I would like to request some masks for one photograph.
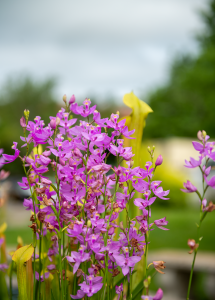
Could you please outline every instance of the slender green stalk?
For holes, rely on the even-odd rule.
[[[193,262],[192,261],[192,266],[190,274],[189,283],[188,287],[187,298],[185,299],[189,300],[190,291],[192,280],[193,273],[195,262],[196,257],[197,253],[197,248],[194,253]]]
[[[13,293],[12,292],[12,281],[13,267],[13,259],[11,262],[10,277],[10,300],[12,300]]]
[[[39,244],[39,300],[41,296],[41,276],[40,278],[41,274],[41,269],[42,271],[41,265],[42,267],[41,260],[42,244],[42,224],[40,221],[40,229]]]
[[[200,206],[200,220],[197,231],[197,241],[199,244],[201,240],[200,235],[200,228],[203,220],[206,214],[204,213],[202,213],[202,201],[207,190],[208,186],[208,185],[205,187],[204,173],[201,166],[200,165],[200,169],[202,174],[202,184],[203,188],[202,197],[198,191],[196,191],[196,193],[199,197],[201,203]],[[193,260],[191,269],[190,274],[188,288],[187,294],[187,298],[185,299],[189,300],[190,291],[191,287],[193,274],[196,257],[198,250],[199,247],[198,246],[195,250]],[[209,160],[210,159],[207,159],[205,165],[207,168],[207,164]]]

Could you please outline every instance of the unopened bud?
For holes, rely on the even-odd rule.
[[[119,113],[120,114],[118,110],[116,113],[119,117]]]
[[[203,136],[201,131],[198,131],[197,136],[197,137],[201,142],[203,140]]]
[[[134,164],[134,160],[130,160],[130,168],[132,168]]]
[[[39,211],[37,215],[38,220],[42,223],[44,222],[46,215],[47,214],[43,211]]]
[[[162,164],[163,163],[163,159],[161,155],[159,155],[155,163],[155,166],[158,166]]]
[[[60,118],[58,117],[56,117],[56,125],[57,127],[60,123]]]
[[[67,101],[67,97],[66,94],[64,94],[63,99],[64,103],[68,102]]]
[[[115,231],[114,227],[111,227],[108,231],[108,235],[113,235],[114,233],[114,229]]]
[[[24,115],[27,120],[29,117],[30,111],[26,109],[24,111]]]
[[[202,133],[203,137],[205,138],[207,134],[206,131],[203,130]]]
[[[147,149],[149,153],[151,153],[151,149],[148,145]]]
[[[26,128],[26,121],[24,117],[22,116],[20,120],[20,125],[24,128]]]
[[[124,230],[123,222],[121,221],[119,224],[120,229],[123,230]]]
[[[68,208],[68,204],[67,201],[64,201],[63,204],[63,208],[66,209]]]
[[[56,127],[56,120],[54,119],[53,118],[50,122],[50,127],[53,129],[57,128]]]
[[[188,245],[190,248],[191,250],[187,253],[192,254],[193,251],[198,248],[199,244],[196,243],[194,239],[188,239]]]
[[[87,226],[88,228],[91,227],[91,223],[92,224],[90,220],[87,221]]]
[[[72,95],[69,101],[69,103],[70,105],[74,103],[76,100],[75,96],[73,95]]]

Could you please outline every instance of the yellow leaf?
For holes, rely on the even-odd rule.
[[[31,258],[34,251],[32,244],[31,244],[20,248],[14,252],[13,257],[12,255],[12,260],[16,262],[17,266],[17,277],[19,296],[18,300],[26,300],[28,299],[29,291],[28,287],[30,282],[30,278],[27,278],[27,270],[29,275],[30,265],[31,264],[28,264],[28,268],[26,270],[26,262],[28,262]]]
[[[23,247],[22,247],[15,251],[12,257],[12,260],[16,262],[17,263],[22,262],[20,263],[24,263],[28,261],[31,257],[34,251],[34,249],[32,245],[30,244],[31,245],[27,245]]]
[[[3,234],[7,228],[7,224],[4,222],[0,227],[0,234]]]
[[[136,138],[132,140],[125,139],[126,145],[132,147],[132,151],[135,155],[133,159],[134,161],[134,167],[139,166],[140,164],[140,153],[142,140],[143,130],[145,126],[146,122],[146,119],[149,113],[153,112],[149,105],[145,103],[145,102],[141,100],[132,92],[128,94],[125,94],[123,98],[123,102],[129,107],[133,110],[128,119],[126,120],[128,124],[128,129],[129,131],[135,129],[135,131],[132,137]]]
[[[18,245],[23,246],[23,239],[19,236],[18,235],[17,240]]]

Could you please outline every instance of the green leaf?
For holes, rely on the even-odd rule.
[[[138,298],[139,295],[139,299],[142,294],[142,291],[144,287],[143,284],[142,280],[137,286],[132,293],[132,300],[136,299],[137,300]]]
[[[29,299],[27,289],[27,280],[26,263],[31,257],[34,251],[34,249],[32,245],[31,244],[20,248],[17,250],[15,252],[12,257],[12,260],[16,262],[17,266],[17,276],[19,295],[19,300],[27,300]]]

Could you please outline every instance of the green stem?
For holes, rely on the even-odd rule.
[[[192,266],[190,274],[189,282],[187,296],[187,300],[189,300],[190,291],[192,280],[193,273],[195,262],[196,257],[197,253],[197,248],[194,253],[193,262],[192,261]]]
[[[13,267],[13,259],[11,262],[10,277],[10,300],[12,300],[12,295],[13,297],[12,290],[12,281]]]
[[[40,229],[39,244],[39,300],[41,297],[41,277],[40,279],[41,273],[41,258],[42,242],[42,224],[40,221]]]

